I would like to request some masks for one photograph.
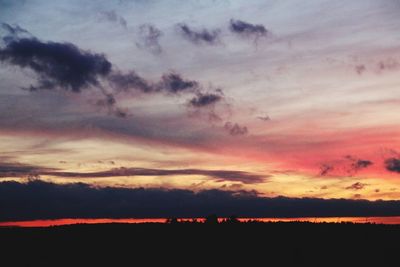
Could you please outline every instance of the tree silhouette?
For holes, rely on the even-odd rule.
[[[166,221],[167,224],[178,224],[179,222],[177,218],[168,218]]]
[[[210,215],[205,218],[205,224],[212,225],[218,224],[218,217],[214,214]]]
[[[232,215],[226,220],[226,224],[227,223],[235,224],[240,223],[240,222],[237,217],[238,216]]]

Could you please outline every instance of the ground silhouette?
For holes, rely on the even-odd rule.
[[[350,264],[374,264],[378,266],[386,266],[393,262],[397,262],[398,240],[400,240],[400,225],[357,224],[349,223],[309,223],[291,222],[265,223],[253,220],[242,223],[234,216],[218,221],[214,215],[207,217],[205,221],[169,219],[164,223],[75,225],[40,228],[29,228],[7,227],[0,228],[0,239],[2,243],[1,261],[8,264],[3,266],[110,266],[161,265],[183,264],[188,265],[197,264],[218,265],[237,264],[275,266],[289,265],[294,266],[346,266]]]

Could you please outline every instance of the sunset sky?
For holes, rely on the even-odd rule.
[[[37,180],[59,184],[80,182],[98,187],[180,189],[196,192],[213,189],[232,192],[251,192],[261,197],[368,199],[400,200],[400,2],[396,0],[365,0],[345,1],[314,0],[302,1],[280,0],[161,1],[151,0],[88,1],[0,0],[0,180],[24,182]]]

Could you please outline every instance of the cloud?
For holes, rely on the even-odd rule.
[[[28,38],[20,38],[18,32],[29,33],[18,26],[13,27],[7,24],[4,24],[11,35],[6,36],[6,46],[0,49],[0,61],[23,68],[27,68],[33,71],[37,76],[37,83],[24,88],[30,91],[48,90],[61,89],[78,93],[85,89],[96,87],[100,92],[104,98],[94,102],[97,106],[106,108],[109,114],[115,115],[118,117],[126,117],[127,113],[120,108],[116,107],[116,103],[115,96],[111,93],[106,91],[103,86],[103,80],[107,80],[108,76],[112,69],[112,65],[103,54],[93,53],[89,51],[85,51],[70,43],[47,42],[43,42],[32,36]]]
[[[373,164],[373,162],[369,160],[356,158],[350,155],[346,155],[343,159],[336,160],[329,162],[323,163],[320,167],[320,176],[324,176],[330,174],[339,175],[352,176],[363,169],[367,168]]]
[[[222,100],[222,95],[214,93],[199,93],[189,101],[189,104],[194,107],[199,108],[212,105]]]
[[[214,45],[220,42],[220,33],[222,33],[218,29],[210,31],[206,29],[198,30],[197,31],[192,29],[187,25],[183,23],[179,23],[181,24],[177,24],[177,27],[182,36],[189,41],[195,44],[207,44]]]
[[[137,92],[147,94],[152,94],[161,93],[169,96],[194,95],[187,101],[187,108],[189,108],[189,116],[193,118],[205,118],[212,123],[223,121],[220,115],[221,109],[217,110],[216,104],[225,99],[223,91],[220,89],[216,89],[212,92],[205,90],[203,86],[197,81],[184,78],[178,73],[174,72],[163,74],[159,80],[155,82],[149,81],[145,79],[133,71],[126,73],[119,71],[113,71],[108,77],[108,81],[113,89],[118,92]],[[244,134],[247,128],[233,125],[231,131],[233,135]],[[205,113],[199,110],[204,109]],[[229,123],[226,127],[230,127]]]
[[[2,38],[1,38],[3,42],[1,43],[2,45],[7,44],[19,38],[32,38],[33,36],[30,32],[16,24],[12,25],[4,22],[0,23],[1,27],[0,28],[0,34],[2,28],[4,33],[6,34],[1,34]]]
[[[392,58],[390,58],[388,59],[379,61],[377,64],[379,70],[381,71],[392,70],[396,70],[400,67],[400,63],[396,60]]]
[[[128,113],[120,108],[115,106],[116,104],[115,96],[112,94],[104,91],[103,94],[104,94],[104,98],[97,101],[96,100],[96,105],[100,107],[104,107],[107,108],[109,113],[116,116],[117,117],[124,118],[128,116]]]
[[[36,74],[37,82],[27,87],[29,91],[51,90],[60,89],[77,93],[90,88],[96,88],[102,95],[102,99],[94,100],[90,98],[88,102],[98,107],[105,108],[109,114],[122,118],[129,116],[127,111],[117,106],[118,93],[123,92],[160,93],[171,95],[191,94],[195,95],[191,103],[198,106],[215,103],[223,96],[202,92],[203,88],[197,81],[186,79],[176,72],[164,73],[158,81],[150,81],[142,77],[132,70],[124,73],[120,71],[108,61],[105,55],[83,50],[70,43],[44,42],[34,37],[24,38],[13,36],[0,51],[0,61],[31,70]],[[148,25],[144,27],[154,36],[149,36],[148,42],[154,42],[157,35],[156,29]],[[22,31],[22,29],[7,25],[8,32]],[[113,14],[108,14],[113,18]]]
[[[219,182],[228,181],[241,182],[245,184],[249,184],[262,183],[269,176],[263,175],[259,175],[241,171],[223,170],[214,170],[192,169],[174,169],[170,170],[160,169],[136,168],[128,168],[122,167],[105,171],[97,172],[84,173],[72,172],[48,172],[43,174],[61,177],[86,178],[105,178],[110,177],[133,176],[187,176],[196,175],[207,176],[211,178],[215,179]]]
[[[162,31],[155,27],[154,25],[150,24],[143,24],[139,26],[139,30],[138,35],[139,41],[136,42],[137,47],[148,50],[149,51],[154,54],[159,54],[162,52],[162,48],[160,44],[159,45],[159,40],[163,35]]]
[[[24,68],[28,68],[35,72],[38,76],[38,84],[30,86],[30,90],[62,88],[74,92],[79,92],[84,89],[93,86],[99,85],[99,78],[109,74],[112,66],[104,55],[82,50],[70,43],[42,42],[35,38],[14,39],[0,50],[0,61],[4,62]]]
[[[364,187],[368,185],[368,184],[363,183],[359,182],[357,182],[353,184],[345,188],[345,189],[352,190],[360,190],[364,188]]]
[[[265,116],[258,116],[257,119],[264,121],[269,121],[272,119],[267,115],[263,115]]]
[[[355,72],[356,70],[357,74],[361,75],[362,74],[366,71],[366,69],[365,65],[361,64],[360,65],[356,65],[355,68]]]
[[[354,160],[356,161],[352,163],[351,168],[352,170],[356,172],[360,170],[368,167],[373,164],[373,162],[369,160],[365,160],[357,159],[358,160]]]
[[[347,168],[347,174],[349,175],[353,175],[355,174],[361,170],[367,168],[373,164],[373,162],[369,160],[361,159],[356,158],[350,155],[348,155],[344,157],[348,162],[345,163],[350,165]]]
[[[38,81],[36,85],[32,85],[28,88],[31,90],[62,88],[69,91],[79,92],[92,86],[98,86],[103,92],[105,99],[99,102],[99,105],[109,103],[111,99],[116,100],[110,93],[104,92],[100,79],[107,81],[118,90],[124,90],[133,89],[141,91],[145,93],[162,92],[176,94],[183,92],[194,92],[199,86],[198,81],[186,80],[180,75],[173,72],[162,75],[160,81],[156,83],[149,82],[132,71],[125,73],[116,70],[112,71],[112,65],[104,55],[82,50],[70,43],[43,42],[35,38],[13,38],[4,48],[0,49],[0,61],[4,62],[24,68],[28,68],[35,72],[38,76]],[[158,38],[155,27],[148,25],[143,28],[149,30],[152,36],[147,36],[149,42],[154,42]],[[4,24],[9,31],[16,32],[18,28],[12,28],[9,24]],[[113,13],[107,14],[113,19]]]
[[[325,163],[320,166],[320,171],[319,175],[322,176],[328,175],[330,172],[334,170],[334,168],[331,164]]]
[[[165,74],[161,77],[161,81],[158,85],[159,90],[162,90],[168,92],[166,93],[177,94],[183,92],[192,92],[196,91],[199,87],[199,85],[197,81],[191,80],[186,80],[180,75],[176,73],[168,73],[170,74]]]
[[[204,92],[199,91],[187,102],[188,112],[189,117],[193,118],[197,118],[204,119],[212,124],[219,123],[223,123],[224,119],[223,119],[230,111],[230,105],[226,101],[224,93],[221,89],[215,89],[215,92]]]
[[[224,128],[229,134],[233,136],[246,135],[248,132],[248,130],[246,126],[240,126],[239,124],[230,122],[226,122],[224,126]]]
[[[36,176],[41,174],[42,173],[50,172],[55,171],[55,169],[42,167],[19,163],[5,162],[0,162],[0,178],[11,177],[19,177]]]
[[[37,180],[26,183],[8,182],[0,182],[0,205],[2,209],[0,216],[0,221],[30,220],[39,219],[74,218],[121,218],[184,217],[203,217],[213,213],[219,216],[229,216],[233,213],[239,217],[310,217],[349,216],[395,216],[400,214],[400,201],[381,201],[305,198],[289,198],[285,197],[267,198],[259,196],[254,191],[237,191],[205,190],[197,192],[175,189],[168,190],[164,189],[140,188],[96,187],[81,183],[65,184],[57,184]]]
[[[400,173],[400,159],[398,158],[389,158],[387,159],[386,159],[384,163],[385,163],[385,167],[388,171]]]
[[[114,71],[109,75],[108,80],[115,89],[115,90],[120,91],[138,90],[144,93],[150,93],[154,92],[155,89],[154,89],[153,85],[137,74],[133,71],[131,71],[127,73],[123,73],[119,71]]]
[[[374,62],[370,62],[363,64],[355,64],[354,69],[358,75],[362,75],[366,72],[372,72],[378,74],[385,72],[392,71],[394,71],[400,68],[400,64],[398,60],[394,58],[388,58],[384,59],[378,60]]]
[[[7,32],[9,36],[13,36],[15,37],[21,34],[25,34],[32,35],[25,29],[24,29],[18,25],[11,26],[10,24],[6,23],[2,22],[4,23],[1,23],[2,28]]]
[[[244,37],[249,38],[254,38],[254,41],[256,41],[261,37],[266,37],[268,33],[268,30],[263,25],[259,24],[253,24],[249,23],[239,20],[231,19],[230,22],[230,29],[232,32]]]
[[[114,177],[137,176],[189,176],[196,175],[205,176],[214,179],[218,182],[230,181],[237,182],[241,182],[245,184],[255,184],[264,182],[268,175],[260,175],[243,171],[225,170],[190,169],[161,169],[139,168],[126,168],[124,167],[111,169],[104,171],[83,173],[81,172],[65,172],[57,169],[47,168],[36,166],[26,165],[18,163],[0,163],[0,177],[6,178],[7,177],[23,177],[33,175],[40,176],[40,175],[60,177],[71,178],[103,178]]]
[[[160,81],[154,83],[148,81],[137,74],[133,71],[126,73],[116,71],[109,75],[108,79],[112,86],[118,91],[130,91],[134,90],[139,91],[143,93],[156,93],[163,92],[169,94],[178,94],[182,92],[189,92],[193,93],[199,89],[199,84],[197,81],[184,79],[181,75],[173,72],[166,74],[162,75]]]
[[[112,11],[102,11],[99,13],[100,17],[100,19],[109,21],[114,23],[118,23],[120,25],[124,28],[126,29],[127,27],[127,21],[121,16],[116,13],[115,10],[110,10]]]

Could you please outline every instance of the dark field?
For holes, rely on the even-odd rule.
[[[230,223],[212,225],[193,223],[181,224],[117,224],[77,225],[42,228],[0,228],[1,252],[1,266],[148,266],[160,265],[169,266],[181,263],[187,265],[199,264],[216,265],[244,264],[244,266],[252,266],[256,263],[261,266],[281,266],[285,264],[291,266],[344,266],[365,264],[379,266],[398,266],[399,253],[398,244],[400,240],[400,225],[351,224],[347,223],[342,224],[284,223]]]

